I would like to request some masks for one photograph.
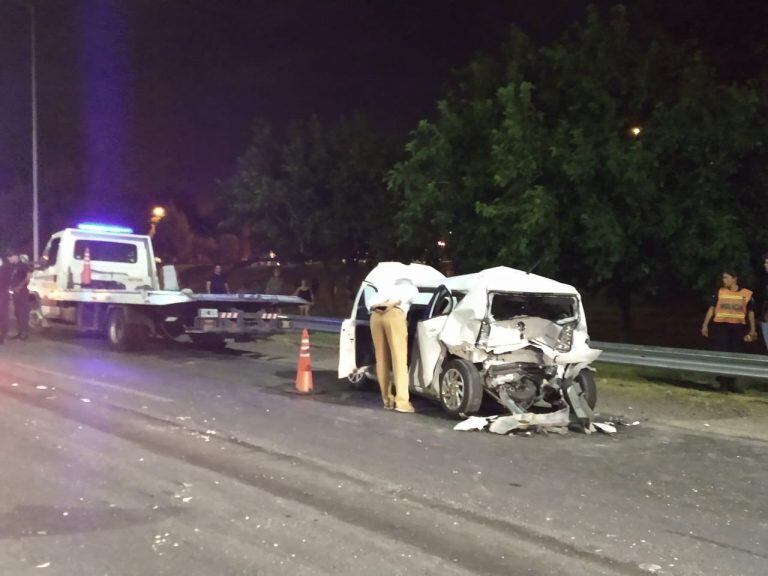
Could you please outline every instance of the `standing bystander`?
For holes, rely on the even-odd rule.
[[[268,281],[265,288],[265,293],[273,295],[281,295],[283,292],[283,281],[281,277],[281,271],[279,267],[274,267],[272,275]]]
[[[768,251],[762,257],[763,272],[761,297],[762,303],[760,315],[760,325],[764,343],[767,351],[768,349]]]
[[[743,352],[743,343],[754,341],[756,337],[756,332],[753,293],[749,289],[739,287],[737,275],[732,271],[724,271],[722,275],[722,286],[716,295],[712,296],[712,302],[706,314],[701,330],[702,336],[709,337],[710,320],[712,321],[713,335],[713,346],[715,350],[727,352]],[[740,393],[744,391],[737,386],[736,379],[732,377],[718,376],[717,379],[723,392],[731,391]],[[747,322],[749,322],[749,330],[747,331]]]
[[[9,328],[9,305],[11,284],[12,266],[9,261],[10,251],[6,251],[4,255],[0,260],[0,344],[4,344]]]
[[[418,290],[413,283],[406,279],[401,279],[383,287],[366,303],[371,311],[370,325],[375,352],[377,377],[380,386],[382,398],[385,408],[407,413],[415,412],[409,398],[409,391],[407,347],[408,338],[407,315],[411,303],[418,294]],[[394,382],[394,395],[390,378],[390,368]]]
[[[11,288],[13,292],[13,301],[17,326],[17,334],[12,338],[24,341],[28,340],[29,330],[30,296],[28,288],[28,284],[31,276],[31,271],[25,256],[22,260],[19,254],[15,253],[8,260],[13,266],[11,278]]]
[[[210,294],[229,294],[229,287],[225,277],[223,274],[221,265],[217,264],[214,267],[213,274],[206,283],[206,291]]]
[[[300,286],[295,290],[293,295],[301,298],[305,300],[307,304],[298,306],[302,316],[309,316],[310,309],[314,303],[314,294],[312,288],[308,283],[307,280],[302,278]]]

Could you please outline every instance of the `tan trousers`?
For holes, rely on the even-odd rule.
[[[407,358],[407,324],[404,312],[398,308],[394,308],[383,314],[372,311],[370,324],[376,359],[376,371],[381,390],[382,399],[385,405],[389,407],[405,408],[410,407]],[[394,377],[394,395],[390,378],[390,369]]]

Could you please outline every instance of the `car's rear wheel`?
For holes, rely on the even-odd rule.
[[[454,417],[473,414],[479,411],[483,399],[482,379],[478,370],[472,363],[462,359],[452,359],[445,363],[440,380],[440,393],[439,400],[445,412]]]
[[[368,375],[367,370],[360,370],[351,374],[347,377],[350,387],[356,390],[362,390],[370,388],[372,383],[372,379]]]

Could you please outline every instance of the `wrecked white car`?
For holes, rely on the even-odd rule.
[[[375,378],[375,359],[369,325],[369,311],[366,303],[385,281],[406,278],[419,288],[419,294],[408,312],[410,386],[414,393],[437,400],[447,413],[455,416],[477,414],[484,396],[491,397],[514,414],[524,414],[534,405],[559,410],[569,407],[573,419],[588,423],[598,396],[590,365],[602,352],[590,347],[584,311],[579,293],[574,287],[544,277],[505,267],[491,268],[478,273],[448,278],[429,266],[390,262],[380,264],[366,277],[357,295],[351,316],[343,322],[340,340],[339,378],[347,378],[355,387]]]

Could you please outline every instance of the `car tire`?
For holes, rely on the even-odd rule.
[[[365,370],[361,370],[350,375],[346,378],[351,388],[355,390],[366,390],[371,388],[373,381]]]
[[[440,380],[440,390],[439,401],[445,412],[454,417],[474,414],[479,411],[483,397],[482,378],[476,367],[471,363],[462,359],[452,359],[444,364]]]
[[[122,308],[116,308],[110,312],[107,323],[107,339],[110,347],[115,350],[122,351],[133,351],[141,349],[145,344],[147,339],[148,331],[147,327],[141,324],[127,323],[125,312]]]
[[[575,380],[580,383],[584,396],[590,408],[594,409],[597,402],[597,388],[593,372],[590,370],[585,368],[576,376]]]

